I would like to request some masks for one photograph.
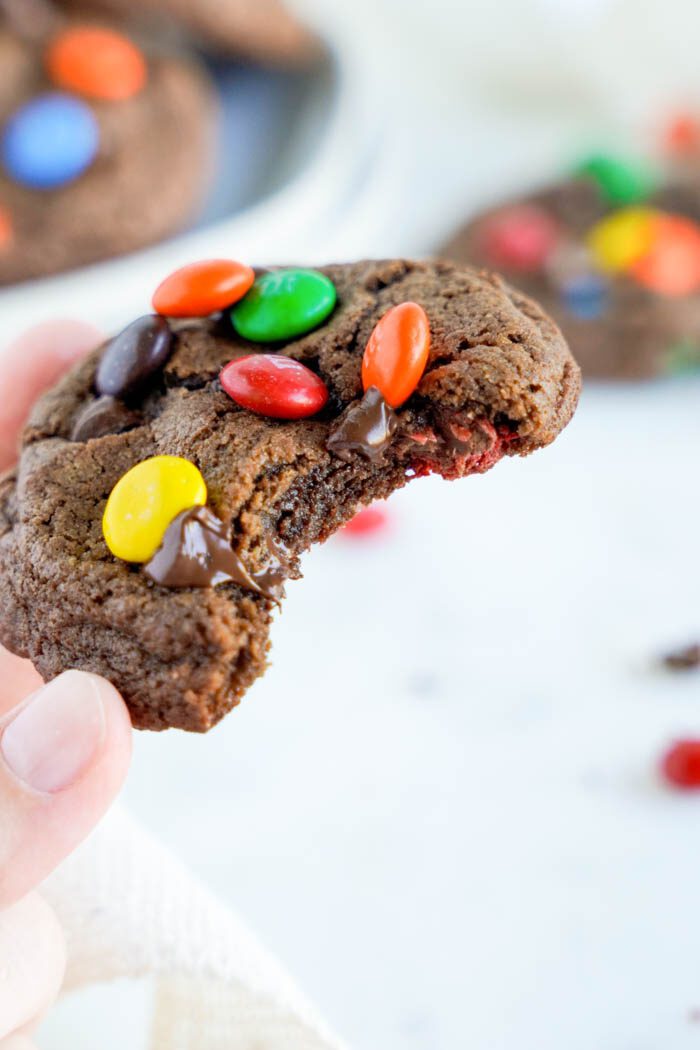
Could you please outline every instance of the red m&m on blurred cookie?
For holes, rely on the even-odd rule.
[[[86,25],[67,29],[54,38],[46,54],[46,64],[49,75],[55,84],[62,88],[91,98],[109,101],[122,101],[137,95],[145,85],[147,77],[147,66],[143,55],[129,39],[120,33],[106,28]]]
[[[556,222],[545,210],[533,205],[521,205],[501,210],[484,221],[481,231],[482,250],[492,266],[525,272],[532,272],[543,268],[558,242],[559,232]]]
[[[221,386],[234,401],[249,411],[277,419],[296,420],[313,416],[324,407],[328,399],[328,390],[323,380],[308,368],[296,360],[282,355],[256,354],[234,360],[225,366],[220,375]]]
[[[427,364],[430,348],[430,330],[429,319],[421,306],[413,302],[404,302],[388,310],[376,325],[366,346],[362,364],[362,378],[364,390],[374,387],[378,389],[388,404],[395,408],[405,402],[418,385]]]
[[[675,115],[665,129],[664,138],[664,144],[668,152],[678,157],[690,156],[700,150],[700,118],[690,113],[680,113]]]
[[[155,311],[161,315],[173,317],[204,317],[223,310],[231,306],[245,296],[254,283],[255,275],[252,268],[237,261],[221,259],[213,259],[189,264],[173,272],[156,289],[152,301]]]

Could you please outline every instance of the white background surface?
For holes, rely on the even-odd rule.
[[[310,556],[273,631],[273,667],[237,711],[208,738],[140,736],[125,802],[252,923],[340,1031],[358,1048],[392,1050],[687,1050],[700,1044],[700,1027],[690,1019],[700,1004],[700,922],[698,915],[700,798],[673,795],[654,776],[658,754],[677,734],[700,733],[700,679],[668,676],[653,666],[659,652],[700,635],[697,565],[700,382],[589,389],[573,425],[551,450],[460,484],[423,481],[393,499],[394,530],[364,543],[337,538]],[[327,25],[345,56],[342,119],[314,184],[298,187],[304,222],[291,222],[288,202],[241,225],[236,245],[313,259],[428,249],[467,204],[556,164],[593,129],[636,131],[650,121],[650,101],[696,92],[697,18],[688,4],[639,3],[460,5],[438,0],[428,5],[387,2],[347,13],[326,7]],[[45,1029],[46,1050],[139,1046],[133,1029],[146,1000],[124,988],[119,993],[62,1006]],[[144,302],[164,259],[157,253],[129,272],[120,305]],[[112,321],[114,287],[104,270],[90,307]],[[14,298],[7,311],[19,325],[28,305]]]

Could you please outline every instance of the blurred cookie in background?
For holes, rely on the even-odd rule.
[[[319,45],[312,33],[298,21],[282,0],[137,0],[63,0],[64,6],[80,11],[93,10],[140,21],[148,20],[152,26],[177,23],[200,40],[204,44],[219,50],[252,58],[267,63],[293,65],[306,63],[319,53]]]
[[[642,378],[700,369],[700,130],[696,140],[687,117],[678,142],[672,143],[673,160],[662,176],[645,162],[600,155],[589,157],[570,177],[542,190],[482,213],[462,228],[440,251],[447,257],[497,270],[513,283],[538,299],[560,325],[585,375],[602,378]]]
[[[201,205],[213,164],[215,104],[208,81],[198,67],[179,56],[148,53],[131,38],[110,25],[67,18],[39,0],[0,0],[0,284],[46,275],[133,250],[159,240],[187,225]]]

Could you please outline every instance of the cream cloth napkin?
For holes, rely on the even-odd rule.
[[[328,1029],[278,962],[263,948],[243,922],[200,883],[174,857],[117,806],[94,833],[41,889],[56,911],[66,932],[69,953],[65,990],[122,977],[155,978],[155,998],[150,1046],[155,1050],[342,1050],[343,1045]]]

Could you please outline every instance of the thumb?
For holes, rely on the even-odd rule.
[[[112,802],[125,778],[131,754],[131,728],[128,712],[118,692],[104,679],[84,672],[68,671],[48,683],[6,714],[0,723],[0,910],[34,889],[88,834]]]

